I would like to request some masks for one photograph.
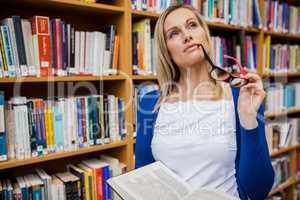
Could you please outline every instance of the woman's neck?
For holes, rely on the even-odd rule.
[[[198,98],[208,98],[212,96],[214,92],[215,84],[215,83],[210,76],[208,71],[209,67],[210,66],[205,63],[204,64],[195,66],[191,66],[184,69],[181,68],[180,73],[180,78],[178,84],[178,89],[179,97],[183,100],[193,99]]]

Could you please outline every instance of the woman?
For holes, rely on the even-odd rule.
[[[205,59],[204,52],[206,48],[209,57],[213,56],[211,41],[207,26],[197,11],[188,6],[172,6],[162,13],[157,22],[155,29],[155,37],[157,56],[156,64],[160,91],[152,91],[142,97],[138,114],[138,123],[136,147],[136,168],[146,165],[158,160],[162,162],[170,169],[182,178],[194,188],[200,187],[222,191],[244,200],[249,198],[253,200],[261,200],[265,199],[273,184],[274,174],[270,160],[264,130],[264,120],[262,103],[265,96],[261,79],[258,75],[251,73],[240,76],[248,82],[239,88],[231,86],[227,83],[214,80],[211,75],[212,65]]]

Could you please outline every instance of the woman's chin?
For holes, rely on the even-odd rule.
[[[187,66],[192,66],[197,65],[202,63],[203,59],[203,58],[198,56],[192,55],[193,56],[189,56],[185,57],[185,64],[187,64]]]

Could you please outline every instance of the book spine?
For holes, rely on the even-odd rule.
[[[79,143],[79,147],[83,147],[84,140],[83,137],[83,114],[82,114],[83,112],[82,107],[81,100],[80,98],[76,98],[77,114],[77,124],[78,122],[77,130]]]
[[[51,49],[50,42],[49,17],[35,16],[34,16],[31,21],[32,27],[32,33],[35,38],[36,38],[37,42],[39,63],[40,67],[40,75],[43,76],[49,76],[52,74],[51,71]]]
[[[6,74],[10,77],[14,77],[16,76],[15,63],[12,46],[10,38],[10,33],[7,25],[3,25],[2,27],[1,25],[1,32],[3,39],[3,44],[4,46],[6,59],[8,67],[8,74]]]
[[[2,75],[3,77],[7,77],[8,75],[8,65],[7,63],[5,50],[4,43],[4,39],[2,34],[0,30],[0,45],[1,57],[3,64],[2,71]]]
[[[103,183],[102,174],[102,170],[101,168],[97,168],[96,170],[95,168],[96,173],[95,177],[96,181],[96,194],[98,195],[96,195],[98,200],[102,200],[104,199],[103,192]]]
[[[89,136],[87,132],[86,125],[87,127],[87,123],[86,119],[87,121],[86,112],[86,104],[85,104],[86,102],[84,97],[80,98],[80,99],[82,107],[81,113],[82,115],[82,124],[83,140],[84,146],[88,146],[89,142]]]
[[[31,156],[34,157],[38,155],[37,150],[37,137],[35,116],[34,109],[34,105],[33,101],[28,101],[27,104],[28,114],[29,128],[30,142],[31,152]]]
[[[103,167],[102,170],[102,176],[103,184],[102,182],[103,198],[105,200],[110,200],[111,198],[111,192],[110,187],[107,182],[107,181],[110,177],[109,166],[105,166],[107,167]]]
[[[5,125],[4,105],[5,102],[4,97],[4,92],[1,91],[0,94],[0,161],[8,160],[7,159],[7,141]]]
[[[28,75],[27,64],[25,48],[23,34],[23,32],[21,24],[21,20],[20,16],[12,16],[12,19],[14,27],[15,33],[16,43],[19,60],[19,62],[21,73],[22,76],[26,76]]]

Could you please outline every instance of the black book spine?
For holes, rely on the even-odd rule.
[[[22,65],[27,65],[26,56],[25,48],[24,43],[23,33],[21,24],[21,20],[20,16],[12,16],[13,24],[14,24],[15,34],[16,42],[17,46],[17,50],[19,59],[19,64]]]

